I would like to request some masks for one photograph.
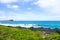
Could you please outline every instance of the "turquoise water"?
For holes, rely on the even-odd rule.
[[[0,24],[14,24],[12,25],[17,24],[37,24],[35,25],[43,27],[48,28],[60,28],[60,21],[1,21]]]

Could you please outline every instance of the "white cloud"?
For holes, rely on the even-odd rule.
[[[34,0],[32,0],[22,0],[25,2],[30,2]]]
[[[54,13],[58,13],[59,15],[60,11],[60,0],[39,0],[35,2],[34,3],[34,4],[39,6],[39,7],[48,12]]]
[[[0,0],[0,3],[8,3],[17,2],[19,0]]]
[[[23,2],[27,3],[28,2],[32,2],[34,0],[0,0],[0,3],[8,3],[19,2]]]
[[[37,13],[36,14],[31,12],[27,12],[27,13],[25,12],[25,14],[21,14],[21,13],[9,12],[9,13],[5,13],[6,12],[0,11],[0,19],[14,19],[14,20],[60,20],[60,0],[38,0],[38,1],[34,2],[35,5],[38,5],[42,9],[45,11],[44,13],[37,14]],[[15,9],[16,10],[16,9],[19,9],[19,5],[10,5],[10,4],[6,4],[8,8]],[[0,0],[0,3],[12,3],[12,2],[16,2],[17,0]],[[23,2],[30,2],[31,0],[21,0],[18,2],[23,1]],[[31,8],[27,8],[27,10],[31,10]],[[45,12],[46,12],[46,13]],[[48,13],[47,12],[48,12]],[[52,15],[53,14],[53,15]]]
[[[4,20],[6,17],[6,15],[4,11],[0,11],[0,20]]]
[[[7,7],[13,9],[18,10],[19,9],[19,5],[7,5]]]
[[[3,11],[0,11],[0,16],[1,14],[0,19],[1,20],[5,20],[9,19],[20,20],[32,20],[30,21],[35,20],[60,20],[59,18],[60,16],[51,16],[39,14],[34,14],[31,12],[26,12],[26,14],[23,14],[12,12],[7,13]]]
[[[27,8],[27,10],[31,10],[33,8]]]

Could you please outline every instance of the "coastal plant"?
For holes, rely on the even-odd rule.
[[[0,26],[0,40],[60,40],[60,34],[55,32],[51,32],[50,34],[46,36],[47,35],[42,32],[43,31],[37,30],[33,31],[28,28],[22,28],[24,29],[19,28],[15,28],[6,26]]]

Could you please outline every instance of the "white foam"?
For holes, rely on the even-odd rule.
[[[1,25],[9,26],[16,27],[18,26],[23,27],[28,27],[26,28],[35,27],[37,25],[35,24],[0,24]]]

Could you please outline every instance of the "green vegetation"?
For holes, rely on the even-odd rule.
[[[40,30],[33,31],[27,28],[19,29],[21,28],[15,28],[4,26],[0,26],[0,40],[60,40],[60,34],[56,33],[52,32],[54,33],[47,34],[49,35],[42,33],[44,32],[38,31]]]

